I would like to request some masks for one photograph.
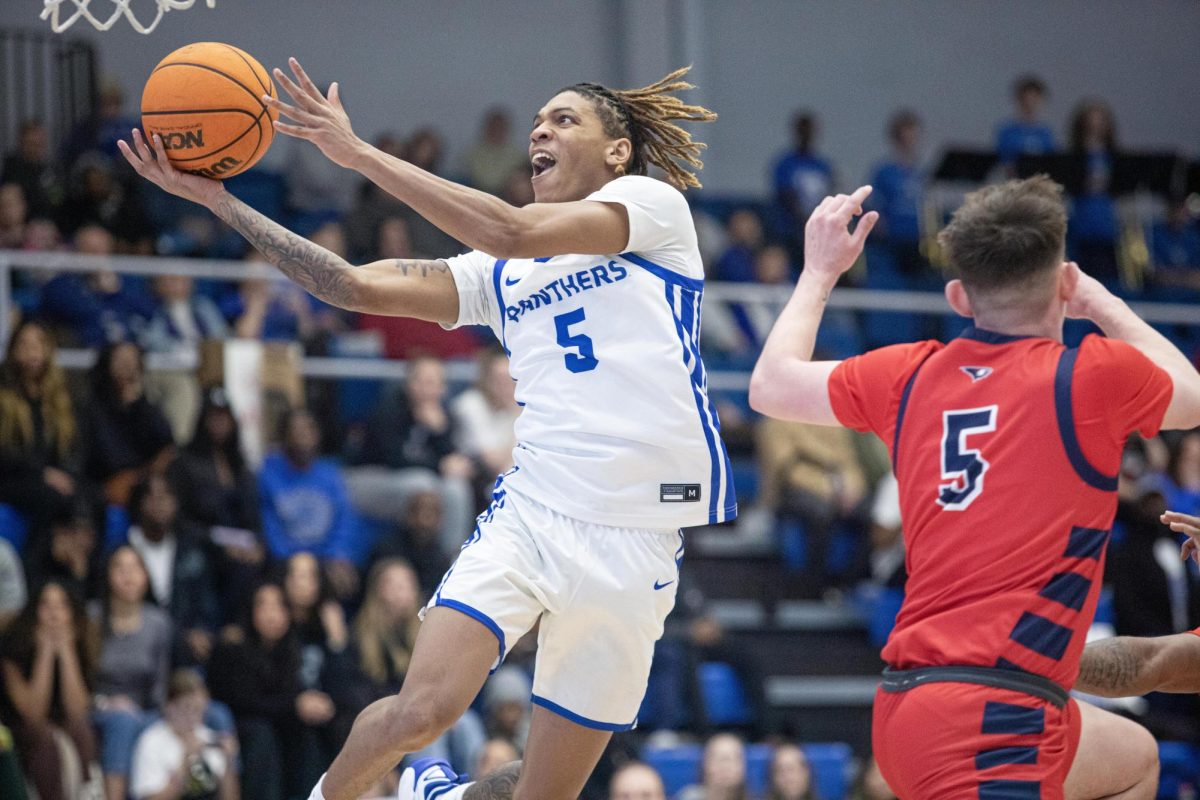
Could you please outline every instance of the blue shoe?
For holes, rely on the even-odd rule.
[[[402,773],[397,794],[398,800],[434,800],[465,781],[467,776],[460,776],[453,771],[449,763],[442,759],[424,758],[416,761]]]

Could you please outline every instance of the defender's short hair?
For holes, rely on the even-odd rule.
[[[1022,180],[1012,180],[971,192],[938,237],[953,272],[971,290],[985,292],[1014,286],[1057,265],[1064,256],[1067,219],[1062,197],[1063,188],[1044,174]]]

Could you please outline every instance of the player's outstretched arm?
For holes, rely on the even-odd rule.
[[[1140,696],[1150,692],[1200,693],[1200,636],[1190,633],[1158,637],[1116,637],[1093,642],[1086,647],[1081,658],[1079,675],[1074,688],[1079,691],[1105,697]]]
[[[262,101],[292,121],[275,123],[278,132],[313,142],[333,162],[358,172],[406,204],[439,229],[469,246],[498,258],[544,257],[570,253],[602,255],[624,251],[629,239],[628,213],[622,205],[588,201],[531,204],[520,209],[492,195],[449,181],[381,151],[357,137],[341,102],[338,83],[331,84],[328,94],[323,96],[295,58],[289,60],[295,81],[276,68],[273,74],[293,100],[293,106],[266,95]]]
[[[1089,319],[1099,326],[1106,336],[1126,342],[1141,351],[1145,356],[1170,375],[1173,383],[1173,393],[1162,423],[1164,429],[1189,429],[1200,425],[1200,375],[1184,354],[1167,339],[1143,320],[1123,301],[1111,293],[1097,280],[1081,272],[1075,291],[1068,303],[1066,312],[1069,317]]]
[[[838,362],[815,362],[811,360],[819,325],[829,296],[837,281],[855,262],[862,251],[866,238],[878,219],[878,212],[872,211],[863,215],[853,233],[848,230],[849,223],[862,213],[862,205],[871,192],[871,186],[863,186],[851,194],[825,198],[809,218],[805,231],[805,258],[804,267],[794,292],[771,331],[752,375],[749,396],[751,407],[762,414],[781,419],[827,425],[839,425],[828,395],[828,379]]]
[[[458,293],[448,266],[442,261],[406,260],[385,260],[358,267],[353,266],[337,255],[297,235],[251,208],[227,192],[219,181],[181,172],[156,154],[162,151],[162,143],[156,134],[153,148],[149,146],[139,130],[134,129],[132,146],[124,141],[117,143],[124,156],[139,174],[169,192],[204,206],[240,233],[283,273],[316,297],[335,306],[353,311],[396,316],[408,316],[430,321],[452,323],[458,318]]]

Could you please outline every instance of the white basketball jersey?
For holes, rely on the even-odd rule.
[[[504,479],[504,486],[576,519],[620,527],[675,528],[722,522],[736,517],[736,499],[716,411],[710,401],[699,346],[703,270],[689,209],[680,191],[649,177],[627,176],[612,181],[586,199],[621,204],[628,210],[630,237],[626,252],[607,256],[563,255],[548,258],[499,260],[476,250],[448,260],[460,294],[460,315],[455,325],[488,324],[509,354],[517,401],[524,408],[516,423],[515,470]]]

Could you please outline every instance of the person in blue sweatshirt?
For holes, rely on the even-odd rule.
[[[1056,152],[1057,146],[1053,132],[1041,116],[1048,92],[1045,83],[1035,75],[1024,75],[1013,83],[1012,96],[1017,112],[1016,117],[998,127],[996,137],[996,151],[1000,162],[1011,167],[1020,155],[1040,155]]]
[[[339,597],[348,597],[356,591],[358,582],[356,562],[367,543],[358,540],[356,519],[341,475],[334,461],[318,457],[320,434],[315,418],[306,409],[295,409],[285,415],[282,427],[282,448],[264,459],[259,476],[259,488],[264,536],[272,559],[283,560],[298,552],[310,552],[321,560]]]

